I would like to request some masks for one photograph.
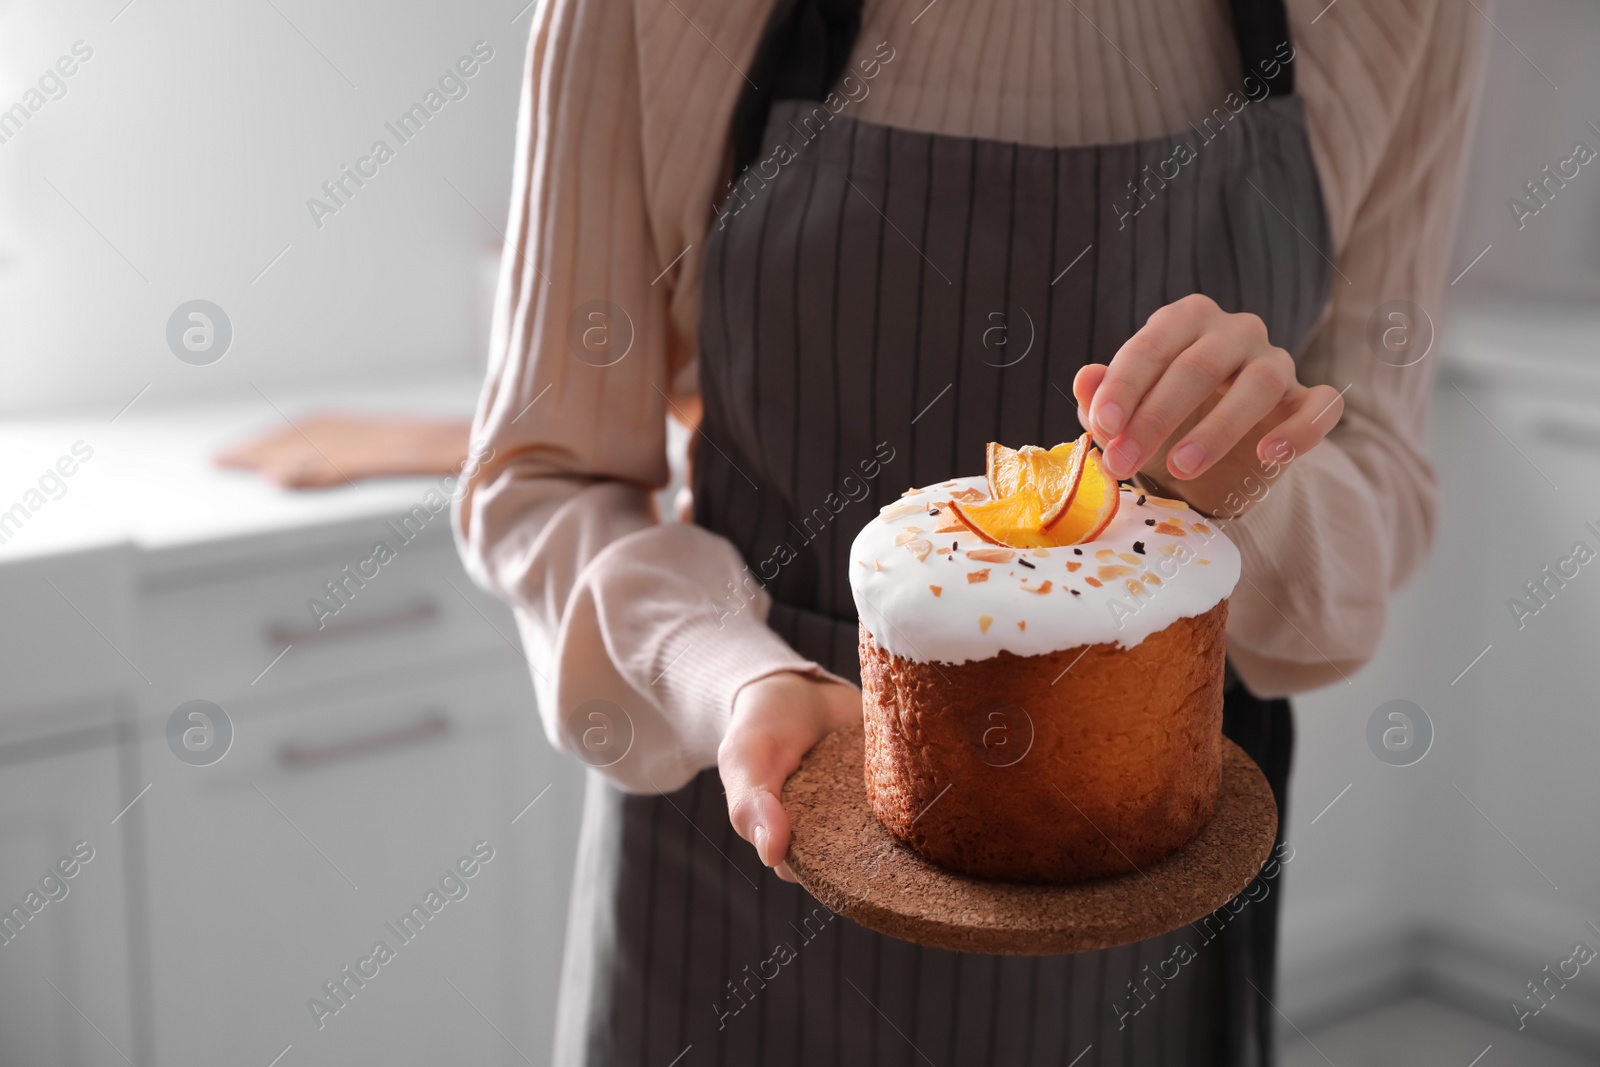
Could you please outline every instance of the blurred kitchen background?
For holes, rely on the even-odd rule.
[[[531,9],[518,0],[203,3],[198,0],[0,0],[0,109],[47,85],[28,118],[0,127],[0,512],[24,501],[30,515],[0,542],[0,907],[46,899],[0,948],[0,1064],[547,1063],[583,772],[545,744],[511,616],[467,580],[439,515],[323,630],[311,624],[304,603],[358,560],[438,479],[398,479],[308,494],[210,465],[217,448],[315,410],[465,415],[476,396],[510,187],[516,105]],[[1584,566],[1519,625],[1507,602],[1600,532],[1600,170],[1586,166],[1519,229],[1508,202],[1582,140],[1600,149],[1600,7],[1586,0],[1535,0],[1485,11],[1497,21],[1455,253],[1443,330],[1426,357],[1439,363],[1432,437],[1447,496],[1432,563],[1395,604],[1381,657],[1347,682],[1297,701],[1299,743],[1288,825],[1280,1014],[1288,1063],[1554,1065],[1600,1062],[1600,970],[1566,964],[1580,941],[1600,949],[1600,568]],[[493,853],[422,933],[320,1029],[305,1006],[474,849]],[[477,59],[458,93],[335,213],[315,220],[307,207],[400,116],[464,56]],[[195,299],[220,307],[232,334],[222,359],[191,365],[168,347],[169,317]],[[200,704],[201,752],[168,737],[176,708]],[[1384,748],[1368,728],[1403,711],[1415,745]]]

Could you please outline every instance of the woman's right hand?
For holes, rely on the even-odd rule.
[[[797,768],[804,754],[828,733],[862,720],[861,692],[853,686],[785,670],[747,684],[736,694],[730,726],[718,750],[718,768],[724,785],[731,823],[739,835],[755,847],[762,862],[787,881],[796,881],[785,860],[790,842],[790,821],[779,800],[784,782]]]

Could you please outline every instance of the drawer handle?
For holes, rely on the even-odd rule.
[[[289,742],[282,746],[279,753],[279,763],[286,768],[302,769],[364,757],[391,749],[415,744],[447,734],[451,727],[450,721],[443,712],[433,711],[420,721],[404,727],[377,731],[361,737],[320,745],[311,745]]]
[[[304,645],[369,634],[430,621],[441,612],[437,601],[426,599],[387,614],[340,623],[336,622],[322,628],[284,624],[271,624],[265,633],[269,644],[276,648],[289,644]]]
[[[1535,433],[1538,438],[1548,443],[1584,449],[1590,451],[1600,451],[1600,427],[1561,420],[1546,420],[1538,424]]]

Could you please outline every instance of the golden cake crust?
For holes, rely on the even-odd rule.
[[[1024,658],[1008,652],[961,664],[908,661],[882,650],[864,626],[859,631],[865,731],[865,785],[873,812],[889,831],[931,861],[975,876],[1014,881],[1068,882],[1122,873],[1156,861],[1190,841],[1215,811],[1220,781],[1222,696],[1227,599],[1203,614],[1180,619],[1128,649],[1107,642]]]

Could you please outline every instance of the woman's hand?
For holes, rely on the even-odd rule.
[[[778,798],[784,784],[808,750],[829,732],[859,722],[862,715],[861,691],[841,682],[819,680],[786,670],[745,685],[736,694],[731,722],[718,751],[718,766],[727,797],[730,819],[737,833],[755,847],[762,862],[787,881],[795,880],[785,860],[790,842],[790,821]]]
[[[458,474],[469,459],[470,422],[462,419],[400,416],[336,415],[316,415],[221,450],[213,459],[220,467],[255,470],[279,487],[298,489],[335,487],[363,478]]]
[[[1209,298],[1195,293],[1161,308],[1118,351],[1109,365],[1089,364],[1073,380],[1080,421],[1101,444],[1107,471],[1123,479],[1138,471],[1209,514],[1221,513],[1230,497],[1237,498],[1246,477],[1259,474],[1261,466],[1285,463],[1318,444],[1338,421],[1344,406],[1339,392],[1329,385],[1300,385],[1291,355],[1270,343],[1263,320],[1252,314],[1228,314]]]

